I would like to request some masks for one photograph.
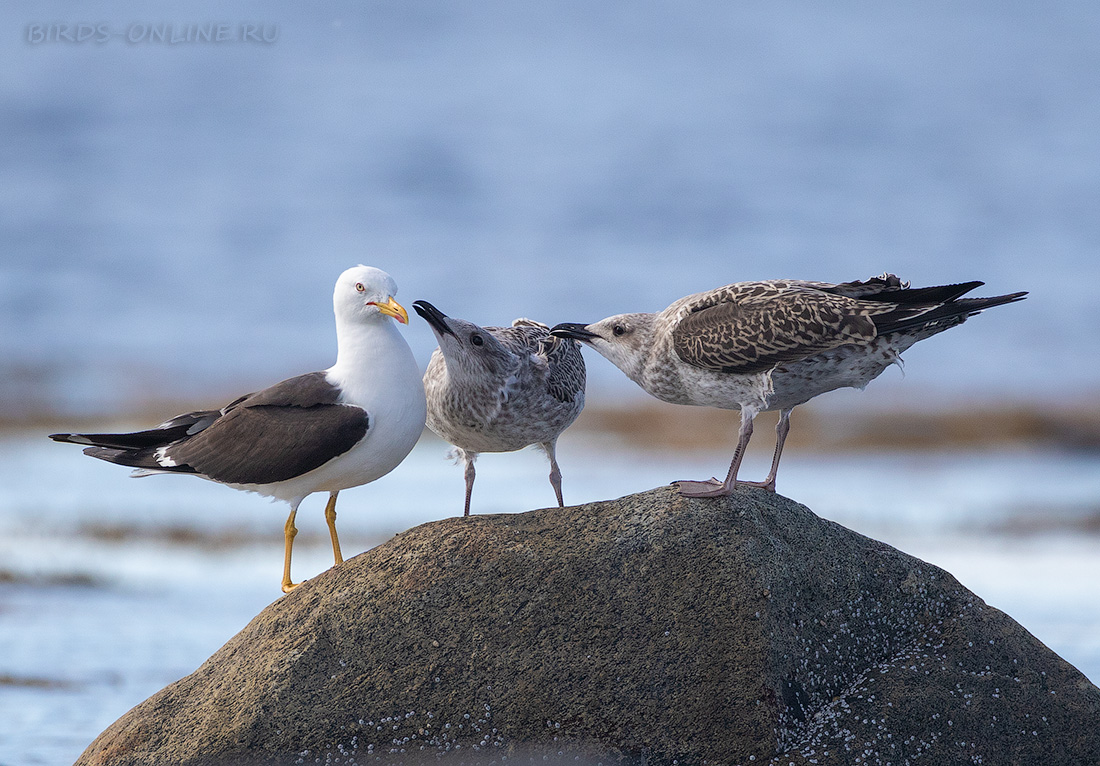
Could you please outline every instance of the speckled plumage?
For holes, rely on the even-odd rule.
[[[579,346],[574,340],[551,336],[548,326],[528,319],[518,319],[509,327],[484,327],[445,315],[426,301],[415,301],[413,307],[430,324],[440,344],[430,360],[423,379],[428,403],[427,426],[455,447],[457,455],[465,464],[466,494],[464,513],[468,516],[474,478],[474,461],[481,452],[509,452],[536,444],[545,451],[551,463],[550,479],[560,507],[563,503],[555,453],[557,437],[578,417],[584,405],[585,369]]]
[[[984,309],[1022,299],[1026,292],[988,298],[961,298],[981,281],[914,289],[891,273],[867,280],[836,284],[795,280],[777,280],[737,283],[682,298],[659,313],[620,314],[589,325],[567,323],[554,327],[553,334],[584,341],[615,364],[652,396],[673,403],[741,410],[742,420],[738,444],[726,481],[679,482],[683,494],[693,496],[729,494],[737,484],[737,471],[751,434],[753,417],[761,411],[780,410],[776,449],[769,477],[759,485],[774,490],[776,473],[792,409],[821,394],[842,387],[862,388],[892,364],[899,362],[901,353],[917,342],[956,325]]]

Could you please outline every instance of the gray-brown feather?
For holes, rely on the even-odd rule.
[[[484,331],[490,334],[511,354],[511,364],[495,376],[472,379],[460,377],[457,370],[448,370],[445,356],[438,350],[434,352],[425,375],[425,386],[428,399],[428,426],[451,444],[469,452],[500,452],[517,450],[529,445],[554,441],[580,414],[584,403],[585,369],[579,346],[574,340],[551,337],[547,326],[530,320],[518,320],[512,327],[484,327]]]
[[[672,330],[673,348],[682,361],[698,367],[722,372],[746,374],[766,370],[782,362],[798,360],[847,343],[869,342],[877,335],[872,316],[890,310],[882,304],[866,302],[822,291],[809,286],[788,282],[775,281],[737,284],[713,291],[691,308]]]
[[[731,408],[786,409],[839,387],[862,387],[899,359],[901,353],[915,343],[957,325],[981,310],[1023,299],[1025,292],[979,299],[959,297],[983,283],[977,282],[915,288],[891,274],[839,284],[789,280],[738,283],[681,298],[656,315],[627,315],[640,327],[648,317],[641,354],[645,362],[636,368],[629,359],[621,360],[624,370],[650,394],[669,402]],[[609,344],[626,343],[610,336]]]

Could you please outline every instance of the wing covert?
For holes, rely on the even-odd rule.
[[[750,295],[739,301],[736,293],[728,300],[699,308],[683,318],[672,331],[673,346],[679,358],[687,364],[715,371],[745,374],[763,371],[779,363],[801,359],[846,343],[870,341],[877,334],[871,315],[879,311],[861,306],[857,301],[809,289],[784,289],[765,295]]]
[[[178,464],[184,464],[216,481],[237,484],[266,484],[290,479],[317,468],[355,446],[368,433],[369,415],[359,407],[335,404],[321,404],[305,407],[260,404],[235,407],[204,431],[165,450],[166,456]]]

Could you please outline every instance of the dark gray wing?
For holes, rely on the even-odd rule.
[[[543,354],[547,359],[549,367],[548,390],[551,396],[565,403],[571,403],[584,394],[586,383],[586,369],[579,343],[573,339],[548,336],[543,341]]]
[[[823,291],[850,298],[876,300],[886,299],[888,295],[904,290],[909,287],[909,283],[892,274],[885,273],[880,276],[860,281],[854,281],[836,284],[812,282],[804,283]]]
[[[326,381],[323,373],[312,373],[287,380],[237,401],[225,408],[223,416],[195,435],[168,446],[163,453],[176,463],[217,481],[238,484],[264,484],[287,480],[305,473],[348,451],[366,435],[369,427],[369,413],[358,407],[339,404],[340,391]]]
[[[890,310],[889,305],[868,303],[794,284],[741,283],[711,292],[693,312],[684,317],[672,331],[673,346],[679,358],[687,364],[710,370],[743,374],[763,371],[779,363],[801,359],[847,343],[868,342],[877,335],[872,316]]]
[[[574,340],[550,335],[549,326],[534,320],[522,318],[514,321],[512,326],[507,328],[489,328],[497,338],[515,353],[532,353],[546,361],[547,369],[547,392],[556,399],[565,403],[571,403],[584,393],[586,382],[586,370],[579,343]]]

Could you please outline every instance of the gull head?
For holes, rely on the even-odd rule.
[[[586,344],[605,357],[633,379],[640,378],[652,349],[656,315],[644,313],[632,313],[612,316],[592,324],[566,323],[558,324],[550,331],[555,337],[572,338]]]
[[[377,268],[360,265],[343,272],[337,280],[333,296],[334,310],[338,319],[359,323],[370,323],[392,318],[403,324],[408,324],[408,313],[393,297],[397,291],[396,283],[390,275]]]
[[[517,361],[513,353],[503,346],[492,333],[480,326],[464,320],[449,317],[427,301],[417,300],[412,304],[415,311],[427,321],[437,339],[440,352],[446,362],[448,373],[456,377],[490,380],[510,374],[516,366]]]

